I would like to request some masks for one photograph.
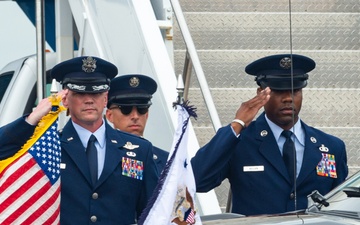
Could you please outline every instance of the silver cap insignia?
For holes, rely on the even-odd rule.
[[[140,82],[138,77],[132,77],[131,79],[130,77],[129,84],[131,87],[137,87],[138,86]]]
[[[75,90],[84,91],[86,88],[87,87],[83,85],[79,85],[68,83],[67,86],[70,90]]]
[[[292,65],[291,58],[287,57],[285,57],[281,59],[280,62],[280,67],[285,68],[283,69],[287,69],[291,68],[291,63]]]
[[[82,70],[87,73],[89,73],[94,72],[97,66],[96,65],[96,61],[97,63],[96,59],[93,58],[89,56],[90,57],[86,57],[88,58],[81,60],[83,61]]]
[[[94,86],[92,86],[93,90],[95,91],[108,90],[109,89],[109,85],[105,84],[104,85]]]

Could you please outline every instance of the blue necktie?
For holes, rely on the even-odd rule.
[[[91,178],[93,186],[97,180],[97,172],[98,168],[97,161],[97,150],[95,145],[96,139],[97,138],[93,135],[91,135],[89,139],[88,144],[86,149],[86,153],[90,170]]]
[[[291,182],[293,183],[296,176],[295,174],[296,168],[296,158],[295,147],[294,143],[291,138],[292,132],[287,130],[284,130],[281,135],[285,137],[287,139],[286,140],[283,146],[283,159],[288,171],[290,178]]]

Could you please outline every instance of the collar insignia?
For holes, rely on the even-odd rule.
[[[267,136],[268,134],[269,133],[265,130],[261,131],[260,135],[263,137]]]
[[[316,143],[317,141],[315,137],[311,137],[310,139],[312,143]]]

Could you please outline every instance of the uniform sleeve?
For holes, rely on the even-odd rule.
[[[339,160],[336,159],[337,169],[337,178],[335,183],[334,181],[334,185],[333,188],[334,188],[340,184],[347,178],[348,174],[347,156],[345,144],[342,140],[340,140],[339,152]]]
[[[149,142],[149,144],[145,150],[143,151],[147,151],[146,162],[145,160],[144,171],[144,181],[141,192],[141,196],[139,202],[137,206],[137,217],[140,217],[141,213],[145,208],[149,199],[150,199],[155,189],[159,177],[155,162],[153,158],[153,153],[152,149],[153,147]]]
[[[33,134],[36,126],[31,125],[26,122],[24,117],[21,117],[13,122],[6,125],[0,128],[0,160],[2,160],[10,157],[14,155],[26,142]]]
[[[194,175],[195,179],[197,192],[207,192],[221,184],[221,183],[226,177],[228,172],[229,166],[229,162],[234,151],[235,147],[239,140],[234,134],[232,130],[230,125],[219,129],[215,136],[206,145],[199,149],[195,156],[191,160]]]

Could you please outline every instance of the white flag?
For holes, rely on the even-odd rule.
[[[188,157],[187,146],[189,132],[188,131],[188,124],[190,117],[190,115],[196,117],[196,115],[193,108],[186,105],[176,105],[178,113],[178,126],[175,133],[169,159],[161,175],[157,186],[152,198],[149,201],[148,205],[142,214],[138,222],[141,225],[152,225],[189,224],[201,225],[201,219],[197,210],[195,198],[196,188],[194,177],[190,161]]]

